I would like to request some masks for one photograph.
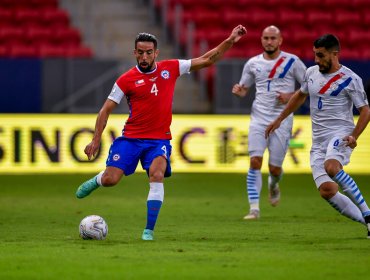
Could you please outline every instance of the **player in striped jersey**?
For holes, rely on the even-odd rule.
[[[100,186],[113,186],[117,184],[123,175],[127,176],[134,173],[139,161],[148,174],[149,180],[149,192],[147,202],[147,223],[142,235],[142,240],[154,240],[153,232],[164,197],[164,188],[163,184],[164,178],[171,175],[170,157],[172,148],[170,144],[171,135],[170,126],[172,119],[172,107],[175,84],[178,77],[186,73],[208,67],[220,59],[226,51],[232,47],[247,32],[244,26],[240,25],[233,29],[229,37],[217,46],[200,57],[187,60],[167,60],[156,62],[159,53],[156,36],[146,33],[141,33],[136,37],[134,53],[137,61],[137,65],[120,76],[115,83],[111,92],[99,113],[96,122],[94,135],[92,140],[86,147],[84,151],[90,161],[99,151],[101,136],[106,125],[110,114],[123,98],[126,98],[130,111],[129,116],[124,126],[121,137],[116,138],[111,146],[106,165],[106,169],[91,179],[85,182],[77,189],[76,196],[80,198],[84,198]]]
[[[242,97],[248,93],[250,87],[255,83],[256,89],[256,93],[252,108],[248,139],[248,150],[250,158],[250,165],[247,176],[247,191],[250,209],[248,214],[243,218],[247,220],[254,220],[260,218],[260,211],[259,202],[262,185],[262,178],[261,171],[263,155],[267,147],[269,153],[269,174],[268,178],[269,200],[271,205],[275,206],[279,203],[280,195],[279,182],[283,174],[282,165],[288,148],[293,122],[293,115],[291,114],[288,119],[284,121],[282,125],[269,139],[265,139],[265,130],[268,124],[272,122],[280,113],[296,89],[296,81],[300,84],[303,82],[304,75],[306,68],[302,61],[295,55],[279,50],[282,43],[282,37],[279,29],[274,26],[268,26],[262,31],[261,41],[264,52],[248,60],[245,65],[243,71],[239,84],[234,85],[232,90],[233,94]]]
[[[321,196],[334,208],[343,215],[367,226],[368,238],[370,238],[370,210],[356,182],[343,170],[343,166],[348,164],[353,150],[357,145],[357,140],[364,130],[370,120],[370,111],[367,98],[361,78],[348,68],[339,62],[340,50],[340,44],[338,38],[331,34],[326,34],[316,40],[313,48],[316,65],[307,69],[304,82],[300,89],[294,95],[278,118],[267,127],[266,137],[279,127],[282,121],[299,107],[304,102],[308,95],[310,96],[310,111],[312,123],[312,146],[310,154],[310,161],[314,180]],[[353,104],[360,112],[356,125],[353,119]],[[338,191],[340,187],[345,195]]]

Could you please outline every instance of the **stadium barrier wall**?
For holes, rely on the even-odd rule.
[[[101,150],[93,161],[88,161],[83,151],[85,147],[92,139],[96,115],[88,114],[54,114],[0,114],[0,174],[45,173],[82,173],[97,172],[105,168],[105,161],[112,140],[121,134],[122,128],[127,116],[114,114],[110,118],[102,138]],[[236,172],[245,173],[249,165],[249,158],[247,150],[248,140],[248,129],[250,117],[243,115],[174,115],[172,124],[173,148],[171,159],[173,172]],[[308,116],[295,116],[293,132],[288,153],[283,166],[285,173],[310,173],[309,154],[311,143],[311,124]],[[370,173],[370,135],[369,129],[363,133],[348,165],[345,170],[352,173]],[[265,154],[262,172],[267,173],[268,155]],[[142,172],[140,164],[136,170]]]
[[[0,112],[5,113],[14,113],[18,112],[29,113],[37,113],[41,112],[42,96],[41,92],[42,70],[42,62],[37,59],[17,59],[13,60],[9,59],[0,59],[0,94],[1,98],[0,107]]]

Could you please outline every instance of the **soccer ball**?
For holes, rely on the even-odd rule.
[[[108,226],[104,219],[101,217],[97,215],[90,215],[86,217],[80,222],[79,229],[80,238],[87,239],[104,240],[106,237],[108,233]]]

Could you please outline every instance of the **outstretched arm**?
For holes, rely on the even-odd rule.
[[[200,57],[191,59],[191,64],[190,71],[193,71],[201,69],[209,66],[213,64],[221,58],[225,52],[231,48],[235,42],[239,41],[239,39],[247,33],[247,31],[245,27],[241,25],[239,25],[233,29],[229,37],[216,47],[201,56]]]
[[[100,146],[101,137],[103,132],[105,128],[110,114],[117,105],[113,100],[107,99],[100,111],[97,117],[95,127],[94,135],[92,141],[85,147],[84,151],[87,156],[89,160],[95,157],[96,153],[97,153]]]
[[[284,109],[280,114],[278,118],[274,121],[266,128],[265,135],[266,138],[272,134],[276,129],[280,127],[281,122],[293,112],[297,110],[305,101],[308,95],[303,93],[299,90],[293,94],[293,95]]]

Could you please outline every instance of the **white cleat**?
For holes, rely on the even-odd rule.
[[[259,219],[260,215],[260,211],[257,209],[251,209],[249,213],[248,215],[247,213],[246,217],[245,215],[243,219],[246,220],[255,220]]]

